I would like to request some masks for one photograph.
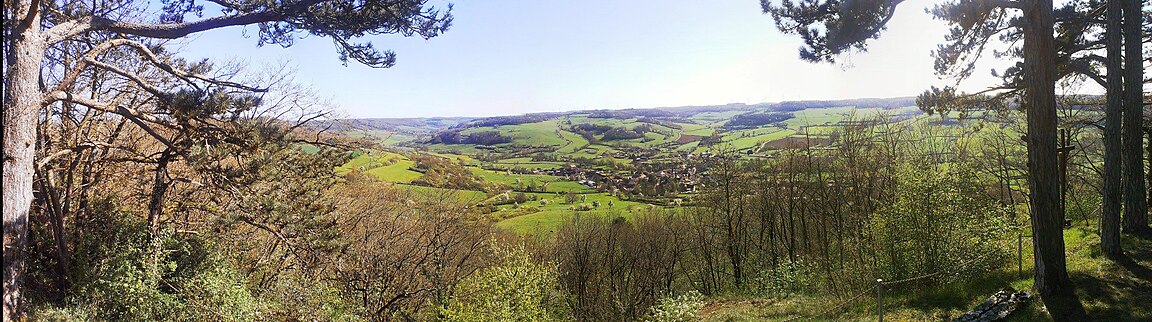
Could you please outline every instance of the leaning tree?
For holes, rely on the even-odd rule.
[[[119,75],[148,92],[162,105],[178,105],[190,92],[170,92],[171,88],[155,84],[158,77],[244,88],[242,84],[222,83],[160,57],[156,40],[181,38],[204,31],[234,26],[257,26],[256,38],[259,45],[291,46],[301,35],[309,34],[332,39],[340,61],[354,60],[372,67],[387,68],[395,63],[395,54],[358,40],[368,35],[391,34],[429,38],[444,32],[451,24],[451,7],[443,11],[422,0],[213,0],[162,0],[163,10],[141,10],[149,4],[145,1],[117,0],[96,2],[74,1],[6,0],[4,12],[3,206],[4,228],[4,321],[21,318],[20,306],[29,215],[31,211],[39,118],[43,109],[64,104],[122,116],[146,132],[149,123],[160,124],[172,120],[172,115],[159,111],[140,108],[126,102],[97,100],[72,86],[80,74],[95,70]],[[143,75],[119,68],[119,63],[99,60],[109,51],[128,51],[136,54],[118,59],[133,59],[161,71],[163,75]],[[76,42],[86,43],[84,51],[69,64],[49,64],[52,52]],[[209,91],[193,91],[196,100],[208,99]],[[54,72],[67,76],[57,79],[43,77]],[[205,16],[205,5],[219,12]],[[51,71],[47,66],[61,66],[65,71]]]
[[[979,58],[989,40],[1004,33],[1016,33],[1024,39],[1020,51],[1023,61],[1019,68],[1023,97],[1022,104],[1027,111],[1027,131],[1026,138],[1028,154],[1031,219],[1035,252],[1035,287],[1044,295],[1071,294],[1072,288],[1066,268],[1060,207],[1057,156],[1057,127],[1055,84],[1057,79],[1053,5],[1052,0],[955,0],[937,6],[929,11],[935,16],[948,22],[951,27],[945,43],[935,52],[937,70],[951,70],[956,77],[964,78],[971,74],[975,60]],[[878,38],[886,28],[902,0],[784,0],[778,3],[768,0],[761,0],[763,11],[774,18],[777,28],[783,32],[800,36],[804,42],[799,55],[804,60],[814,62],[834,62],[840,54],[856,51],[866,51],[869,40]]]

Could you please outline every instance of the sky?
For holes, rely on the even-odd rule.
[[[851,98],[913,96],[934,85],[954,84],[953,80],[941,80],[933,73],[931,51],[942,41],[948,27],[922,10],[936,1],[919,1],[902,4],[881,38],[870,43],[868,52],[841,57],[838,64],[815,64],[799,60],[800,38],[778,32],[770,15],[762,14],[757,0],[677,1],[631,0],[627,1],[480,0],[454,2],[452,27],[443,35],[429,39],[384,35],[365,38],[379,48],[394,50],[398,63],[392,68],[378,69],[351,62],[343,66],[330,39],[307,35],[292,47],[256,46],[256,27],[232,27],[200,33],[185,42],[182,54],[185,58],[239,59],[254,67],[283,64],[295,70],[295,78],[329,100],[337,112],[348,117],[419,117],[488,116],[587,109],[637,108]],[[997,82],[985,65],[961,85],[962,90],[978,90]]]

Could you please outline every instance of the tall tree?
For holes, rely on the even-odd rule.
[[[1142,0],[1124,1],[1124,92],[1123,143],[1124,159],[1123,163],[1124,205],[1124,231],[1141,232],[1148,229],[1148,210],[1143,169],[1143,144],[1142,125],[1144,104],[1143,99],[1143,81],[1142,22]]]
[[[1072,288],[1066,269],[1058,182],[1055,83],[1057,79],[1053,5],[1051,0],[959,0],[936,6],[932,13],[953,25],[945,39],[951,43],[939,46],[936,70],[956,68],[960,78],[967,77],[973,71],[973,64],[962,64],[980,57],[989,39],[1008,30],[1021,34],[1025,40],[1021,51],[1024,61],[1020,70],[1023,83],[1023,105],[1027,111],[1027,136],[1031,216],[1034,243],[1035,287],[1044,295],[1071,294]],[[879,37],[902,0],[872,0],[864,1],[816,0],[796,2],[784,0],[778,5],[769,0],[761,0],[763,11],[772,15],[779,31],[799,35],[806,43],[800,50],[801,59],[816,62],[833,62],[840,53],[867,50],[867,41]],[[1014,8],[1023,14],[1016,17],[1008,12]]]
[[[1106,76],[1107,88],[1105,112],[1105,125],[1103,136],[1104,143],[1103,196],[1103,205],[1101,223],[1101,245],[1103,253],[1110,258],[1117,258],[1121,255],[1120,234],[1120,219],[1122,194],[1121,185],[1121,124],[1123,108],[1123,87],[1121,49],[1121,33],[1123,5],[1120,0],[1107,0],[1106,27],[1105,35],[1106,47]]]
[[[3,131],[4,303],[4,320],[18,320],[21,316],[20,305],[28,222],[33,195],[34,160],[36,153],[37,117],[42,108],[62,103],[81,105],[87,108],[121,115],[140,125],[137,120],[159,119],[154,115],[116,102],[94,101],[71,90],[70,78],[63,79],[60,84],[42,84],[46,54],[54,48],[93,33],[102,33],[116,36],[97,43],[82,56],[91,58],[113,49],[125,48],[139,52],[138,59],[152,64],[172,76],[190,79],[204,79],[202,75],[179,69],[157,58],[154,47],[147,44],[147,39],[174,39],[209,30],[232,26],[259,25],[258,44],[292,45],[298,34],[304,33],[331,38],[342,61],[352,59],[373,67],[391,67],[395,62],[395,54],[355,40],[367,35],[386,34],[418,35],[425,38],[435,37],[451,25],[451,7],[445,12],[428,5],[426,0],[383,1],[379,0],[208,0],[222,9],[218,15],[185,22],[186,15],[202,17],[204,7],[193,0],[167,0],[157,17],[124,14],[126,10],[138,9],[145,2],[117,1],[93,3],[70,1],[11,0],[5,2],[4,45],[5,61]],[[94,60],[85,60],[71,66],[67,74],[78,74],[89,68],[101,69],[128,77],[145,89],[156,89],[147,78]],[[160,100],[170,100],[172,95],[158,90],[152,93]]]

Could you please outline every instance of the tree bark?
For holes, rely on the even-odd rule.
[[[154,238],[159,230],[165,197],[169,187],[168,170],[169,163],[174,154],[171,149],[167,149],[161,154],[154,172],[154,177],[152,193],[150,197],[148,208],[148,221],[150,232]]]
[[[1024,11],[1024,43],[1023,48],[1026,94],[1024,102],[1027,110],[1027,139],[1030,191],[1031,221],[1034,249],[1035,277],[1034,286],[1042,296],[1072,294],[1072,286],[1067,274],[1062,219],[1059,202],[1059,173],[1057,165],[1057,146],[1055,86],[1055,56],[1053,32],[1054,21],[1052,0],[1032,0],[1027,2]]]
[[[1145,153],[1146,158],[1145,162],[1147,167],[1146,174],[1146,181],[1147,197],[1147,204],[1152,205],[1152,184],[1147,184],[1152,182],[1152,129],[1149,128],[1146,122],[1145,134],[1147,136],[1146,145],[1146,149]],[[1147,122],[1149,120],[1144,120]]]
[[[1148,210],[1143,169],[1143,137],[1142,133],[1143,109],[1143,69],[1142,65],[1143,55],[1141,45],[1142,1],[1130,0],[1124,2],[1124,14],[1125,64],[1124,84],[1125,108],[1123,138],[1124,162],[1123,160],[1124,208],[1123,230],[1127,232],[1141,232],[1148,230]]]
[[[1106,64],[1106,78],[1107,88],[1105,114],[1105,127],[1103,132],[1104,148],[1103,193],[1103,205],[1101,223],[1101,244],[1103,255],[1116,260],[1121,254],[1120,235],[1120,220],[1122,195],[1121,184],[1121,135],[1123,107],[1123,78],[1121,53],[1122,21],[1122,11],[1123,5],[1121,0],[1108,0],[1106,18],[1107,22],[1105,34],[1107,55]]]
[[[24,265],[24,248],[27,242],[28,221],[33,195],[33,159],[35,154],[36,120],[41,100],[38,84],[39,72],[46,45],[39,31],[41,22],[38,8],[32,0],[20,0],[12,10],[18,13],[13,16],[21,20],[5,38],[10,42],[7,60],[7,73],[4,86],[3,139],[3,186],[4,250],[3,269],[4,305],[4,321],[17,321],[22,317],[21,306]]]

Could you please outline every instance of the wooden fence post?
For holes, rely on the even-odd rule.
[[[1018,276],[1023,277],[1022,266],[1023,261],[1022,252],[1022,234],[1018,234],[1017,238],[1018,240],[1017,246],[1018,258]]]
[[[884,313],[883,302],[883,279],[877,279],[876,281],[877,303],[878,321],[883,322]]]

